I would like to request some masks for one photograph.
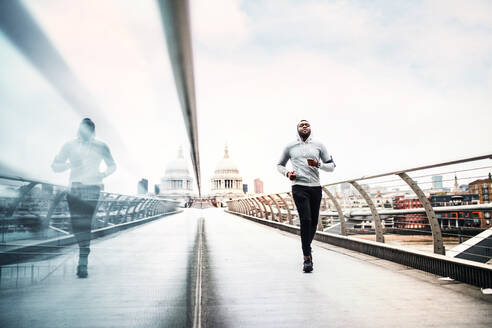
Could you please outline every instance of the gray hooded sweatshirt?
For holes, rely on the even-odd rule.
[[[328,172],[333,172],[336,166],[332,158],[328,153],[324,145],[319,142],[312,140],[311,135],[304,142],[300,136],[297,136],[297,141],[291,143],[286,146],[278,163],[277,168],[280,173],[285,176],[289,172],[285,166],[290,158],[293,169],[296,174],[296,179],[291,183],[294,185],[313,186],[320,186],[319,175],[319,169]],[[318,162],[318,167],[312,167],[308,165],[307,160],[309,158],[316,159]]]

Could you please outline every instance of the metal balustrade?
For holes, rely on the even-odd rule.
[[[446,251],[443,241],[443,225],[444,219],[437,217],[436,213],[440,213],[452,211],[484,211],[488,212],[492,211],[492,203],[484,202],[480,204],[456,206],[433,206],[418,182],[419,178],[442,174],[450,174],[460,172],[481,171],[492,168],[492,166],[484,166],[464,169],[456,166],[468,165],[481,161],[487,161],[492,158],[491,154],[397,171],[370,176],[351,179],[327,184],[322,186],[323,193],[318,230],[323,231],[324,225],[340,224],[340,234],[345,236],[350,235],[347,221],[356,216],[368,217],[372,218],[371,226],[377,242],[385,243],[385,232],[398,230],[386,228],[383,224],[384,218],[393,215],[420,214],[425,215],[427,223],[423,224],[424,228],[419,230],[415,229],[405,229],[418,233],[428,233],[432,234],[433,253],[445,255]],[[271,194],[257,194],[227,201],[228,211],[291,225],[299,225],[299,218],[291,192],[283,192]],[[407,187],[407,192],[412,192],[421,204],[421,208],[398,209],[378,208],[375,204],[372,197],[364,188],[362,182],[387,177],[393,177],[397,178],[386,182],[400,182],[399,187]],[[360,197],[366,204],[367,209],[341,207],[340,199],[329,190],[344,183],[348,183],[356,190]],[[455,171],[445,172],[440,172],[427,175],[411,177],[410,174],[450,166],[455,167]],[[483,176],[473,176],[465,179],[479,178]],[[357,233],[352,227],[350,234]],[[474,229],[474,234],[478,233],[480,229]],[[466,227],[460,227],[460,231],[466,230]],[[445,231],[444,235],[454,235]]]
[[[492,266],[492,248],[490,244],[492,237],[492,204],[490,200],[491,164],[492,154],[455,161],[430,165],[421,167],[331,183],[322,186],[323,196],[321,203],[318,231],[315,236],[316,240],[395,262],[421,270],[484,288],[492,288]],[[227,211],[250,220],[285,231],[296,234],[300,234],[299,217],[290,191],[270,194],[257,194],[227,201]],[[422,180],[431,176],[455,174],[454,179],[441,180],[448,182],[454,180],[456,185],[458,172],[461,179],[469,182],[475,188],[477,183],[481,184],[480,199],[472,202],[444,204],[427,195],[423,186],[428,183]],[[413,204],[407,208],[391,204],[389,208],[382,205],[366,185],[368,180],[373,184],[397,183],[398,191],[393,193],[408,195]],[[334,187],[346,183],[351,190],[353,196],[360,204],[356,207],[337,194]],[[480,227],[466,226],[476,223],[472,213],[482,213]],[[459,198],[466,192],[457,189],[447,193]],[[421,175],[421,171],[438,170],[442,167],[447,167],[446,172],[437,172]],[[463,213],[463,218],[448,216],[449,213]],[[415,221],[415,216],[419,219],[419,224],[407,224]],[[384,177],[386,181],[373,181]],[[465,219],[464,213],[469,213],[469,218]],[[433,190],[427,188],[428,195]],[[445,250],[447,244],[451,249]],[[402,217],[405,224],[400,223]],[[430,253],[428,247],[433,247]],[[430,201],[434,199],[434,206]]]
[[[52,184],[47,182],[27,179],[18,177],[0,176],[0,250],[5,251],[59,237],[71,235],[70,215],[66,198],[68,187]],[[153,217],[157,217],[175,212],[178,205],[178,201],[147,196],[122,195],[102,191],[100,195],[97,207],[93,219],[93,230],[113,227]]]

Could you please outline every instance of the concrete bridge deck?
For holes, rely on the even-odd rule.
[[[299,240],[296,236],[225,213],[219,209],[188,209],[181,213],[93,241],[88,279],[77,279],[74,272],[76,248],[69,249],[67,254],[59,256],[56,269],[44,279],[32,285],[0,289],[0,327],[184,327],[193,325],[195,273],[199,218],[203,217],[203,228],[201,326],[208,327],[464,327],[490,327],[492,323],[492,300],[481,293],[480,289],[466,284],[440,280],[437,276],[386,261],[321,243],[314,242],[314,255],[315,271],[309,275],[301,272],[302,257]]]

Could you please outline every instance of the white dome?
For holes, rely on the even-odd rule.
[[[239,171],[234,161],[229,158],[228,150],[226,145],[223,159],[220,160],[217,165],[213,176],[211,180],[212,190],[211,194],[219,200],[223,198],[235,198],[243,196],[244,194],[242,190],[242,178],[239,174]]]
[[[239,171],[236,164],[229,156],[228,150],[226,145],[225,149],[224,158],[219,161],[216,166],[214,173],[215,176],[227,176],[229,177],[234,176],[238,176],[239,178]]]
[[[235,163],[232,159],[228,158],[223,158],[217,165],[215,171],[216,174],[231,173],[239,174],[239,171]]]
[[[165,174],[168,175],[172,173],[179,173],[189,175],[189,170],[187,164],[187,163],[184,159],[180,158],[178,158],[168,163],[166,167]]]
[[[175,159],[169,162],[165,170],[165,176],[166,178],[173,177],[187,177],[191,178],[190,172],[188,168],[188,164],[184,158],[183,157],[182,149],[180,149],[178,154],[178,158]]]

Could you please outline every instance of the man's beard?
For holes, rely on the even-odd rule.
[[[302,130],[299,130],[298,133],[300,137],[304,140],[305,140],[310,136],[311,132],[312,131],[306,132],[308,133],[303,133]]]
[[[78,136],[82,141],[87,142],[91,140],[95,134],[82,131],[79,131],[78,134]]]

